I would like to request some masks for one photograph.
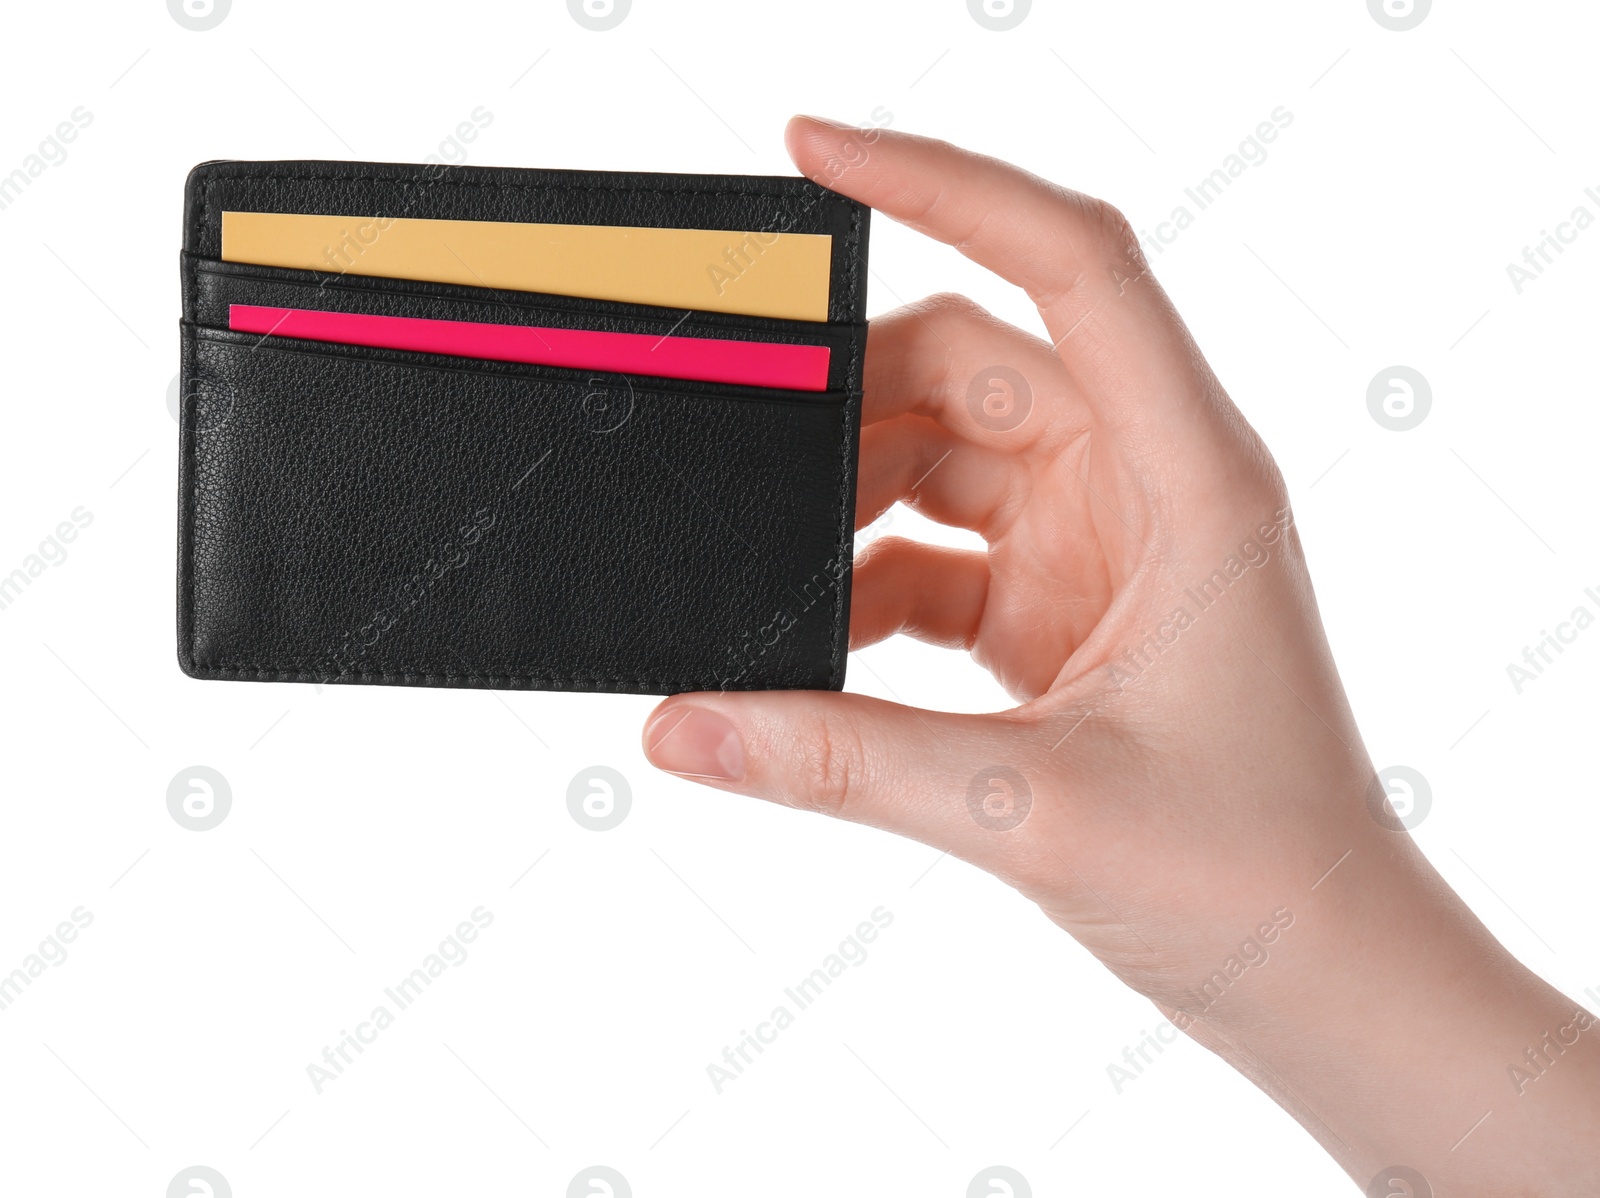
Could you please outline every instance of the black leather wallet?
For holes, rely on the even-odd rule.
[[[179,664],[193,678],[655,693],[842,687],[848,638],[854,497],[864,349],[868,210],[807,180],[305,161],[202,163],[187,178],[184,213],[177,632]],[[830,236],[826,320],[782,319],[440,282],[223,261],[223,212],[725,231]],[[827,348],[826,380],[810,390],[670,378],[239,331],[229,321],[237,305],[375,316]]]

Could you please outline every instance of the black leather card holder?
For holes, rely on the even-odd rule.
[[[180,666],[194,678],[649,693],[842,687],[845,669],[865,324],[868,210],[807,180],[330,162],[213,162],[194,168],[186,185],[183,244],[177,640]],[[832,238],[827,321],[796,321],[221,261],[223,211],[827,234]],[[826,390],[797,391],[488,360],[230,331],[229,308],[239,305],[829,347]]]

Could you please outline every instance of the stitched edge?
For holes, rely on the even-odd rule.
[[[840,690],[847,653],[848,629],[845,617],[847,592],[853,583],[852,535],[854,522],[849,497],[851,470],[851,431],[854,407],[859,403],[857,368],[864,358],[864,332],[859,330],[852,335],[849,362],[845,381],[846,403],[841,405],[840,456],[839,531],[836,552],[847,566],[835,589],[833,621],[833,645],[829,689]],[[860,209],[851,205],[851,224],[847,248],[851,264],[847,299],[851,311],[855,312],[859,283],[859,259],[856,253],[860,230]]]
[[[183,668],[193,671],[199,668],[196,658],[195,577],[194,567],[195,513],[198,485],[196,474],[196,433],[192,419],[183,419],[187,414],[184,398],[192,393],[194,376],[198,371],[199,345],[194,326],[185,321],[181,339],[188,342],[188,351],[180,365],[180,452],[185,485],[182,520],[181,587],[185,608],[183,621],[188,634],[188,643],[181,646]],[[190,297],[197,303],[198,279],[191,259]],[[209,203],[209,193],[202,211]]]
[[[191,428],[182,448],[188,476],[184,499],[185,541],[182,565],[186,578],[186,612],[189,634],[186,665],[197,675],[215,676],[221,670],[282,674],[294,681],[333,680],[296,669],[251,664],[201,663],[196,654],[194,547],[194,511],[197,494],[194,436]],[[370,673],[345,673],[336,677],[371,682],[416,677],[422,680],[519,682],[536,689],[565,681],[611,683],[631,682],[674,690],[705,690],[713,687],[695,680],[559,677],[549,678],[510,674],[504,676]],[[859,402],[857,370],[865,335],[863,330],[853,335],[845,389],[847,401],[841,408],[839,534],[836,552],[849,562],[852,515],[848,510],[851,407]],[[388,183],[409,186],[408,180],[373,175],[323,174],[256,174],[225,175],[226,181],[239,183],[296,181]],[[846,658],[840,639],[847,634],[843,618],[845,589],[853,580],[853,562],[835,591],[830,689],[838,689]],[[620,189],[614,186],[474,181],[444,178],[451,187],[482,187],[613,193]],[[190,260],[192,295],[198,298],[198,251],[213,205],[213,189],[220,179],[214,175],[206,176],[194,228],[196,251]],[[846,200],[850,214],[848,288],[849,311],[855,312],[861,279],[856,251],[860,234],[860,209]],[[750,198],[784,198],[793,193],[743,190],[714,192],[696,189],[639,187],[628,189],[651,194],[698,197],[722,195]],[[193,343],[190,359],[191,370],[198,369],[198,338],[192,323],[187,334]],[[827,203],[834,194],[822,188],[815,198]],[[190,380],[179,383],[186,392]]]
[[[623,188],[617,186],[579,183],[546,183],[457,179],[442,175],[438,181],[453,187],[584,192],[615,194],[622,190],[652,194],[695,197],[726,196],[745,198],[800,198],[809,194],[804,189],[790,190],[780,183],[769,190],[730,190],[709,191],[705,189],[638,186]],[[210,189],[216,182],[292,182],[301,181],[346,183],[355,182],[387,183],[402,186],[434,186],[434,183],[419,183],[412,177],[369,175],[295,173],[291,174],[247,173],[219,175],[208,173],[206,177],[206,207],[210,205]],[[812,198],[826,202],[850,202],[836,193],[815,184],[819,193]],[[801,176],[792,181],[797,184],[811,183]]]
[[[286,666],[249,663],[216,662],[194,664],[196,673],[211,677],[231,675],[241,679],[247,676],[264,677],[283,675],[297,681],[311,681],[331,684],[350,681],[429,680],[522,683],[534,686],[553,683],[604,684],[628,683],[642,687],[669,687],[679,685],[685,680],[615,675],[500,673],[452,673],[402,666],[394,670],[329,673],[294,665]],[[708,680],[689,680],[698,689],[714,689],[718,683]]]

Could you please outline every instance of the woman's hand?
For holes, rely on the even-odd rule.
[[[1329,652],[1282,478],[1267,450],[1216,380],[1115,209],[1001,163],[935,141],[796,118],[787,132],[791,153],[805,174],[955,248],[1026,291],[1039,309],[1049,340],[1004,324],[961,297],[938,296],[874,320],[868,340],[857,527],[901,501],[938,522],[979,532],[988,549],[974,553],[881,538],[855,563],[851,647],[901,633],[970,652],[1021,704],[1003,714],[954,716],[838,693],[693,694],[665,700],[645,730],[646,751],[657,766],[712,785],[889,829],[965,858],[1014,885],[1183,1029],[1236,1065],[1297,1117],[1364,1187],[1395,1165],[1417,1170],[1438,1194],[1600,1194],[1600,1025],[1585,1031],[1519,1093],[1508,1069],[1580,1010],[1512,960],[1440,879],[1388,812]]]

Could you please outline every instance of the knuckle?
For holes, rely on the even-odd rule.
[[[824,721],[819,723],[812,734],[800,742],[796,775],[801,785],[797,798],[807,809],[838,818],[848,818],[854,790],[862,781],[864,755],[859,734],[854,727],[841,722]]]
[[[1262,467],[1264,487],[1267,499],[1277,507],[1287,506],[1290,498],[1288,486],[1281,468],[1263,444],[1262,451],[1263,463]]]
[[[1090,237],[1091,244],[1098,244],[1101,253],[1120,262],[1137,262],[1141,254],[1137,235],[1131,222],[1119,208],[1105,200],[1071,191],[1069,197]]]
[[[996,874],[1024,895],[1041,898],[1060,891],[1063,887],[1062,858],[1056,853],[1040,849],[1032,839],[1023,839],[1011,848],[1004,860],[995,867]]]
[[[1106,201],[1097,201],[1097,214],[1101,227],[1119,243],[1125,243],[1134,241],[1134,231],[1130,220],[1120,209]]]
[[[939,292],[921,301],[922,315],[927,319],[950,321],[960,321],[987,315],[982,306],[968,296],[955,292]]]
[[[1115,255],[1118,261],[1132,265],[1142,262],[1142,253],[1137,235],[1129,219],[1118,209],[1102,202],[1103,212],[1100,219],[1105,244],[1108,252]]]
[[[927,375],[924,385],[928,394],[939,395],[955,393],[956,389],[966,385],[967,380],[959,377],[960,361],[951,345],[959,339],[957,332],[961,327],[986,319],[987,314],[975,301],[960,293],[942,292],[924,298],[913,305],[912,312],[923,332],[923,336],[944,343],[936,349],[931,346],[925,359]]]
[[[1254,430],[1250,428],[1246,439],[1245,454],[1248,464],[1248,476],[1251,484],[1245,490],[1256,504],[1265,503],[1279,508],[1289,503],[1289,492],[1286,480],[1281,468],[1264,441]]]
[[[854,564],[856,569],[860,570],[870,564],[890,567],[912,555],[919,544],[908,538],[890,534],[885,534],[876,538],[864,548],[856,558]]]
[[[1078,199],[1081,210],[1088,224],[1097,231],[1106,234],[1118,234],[1125,230],[1131,230],[1131,225],[1127,218],[1115,205],[1099,197],[1080,195]]]

